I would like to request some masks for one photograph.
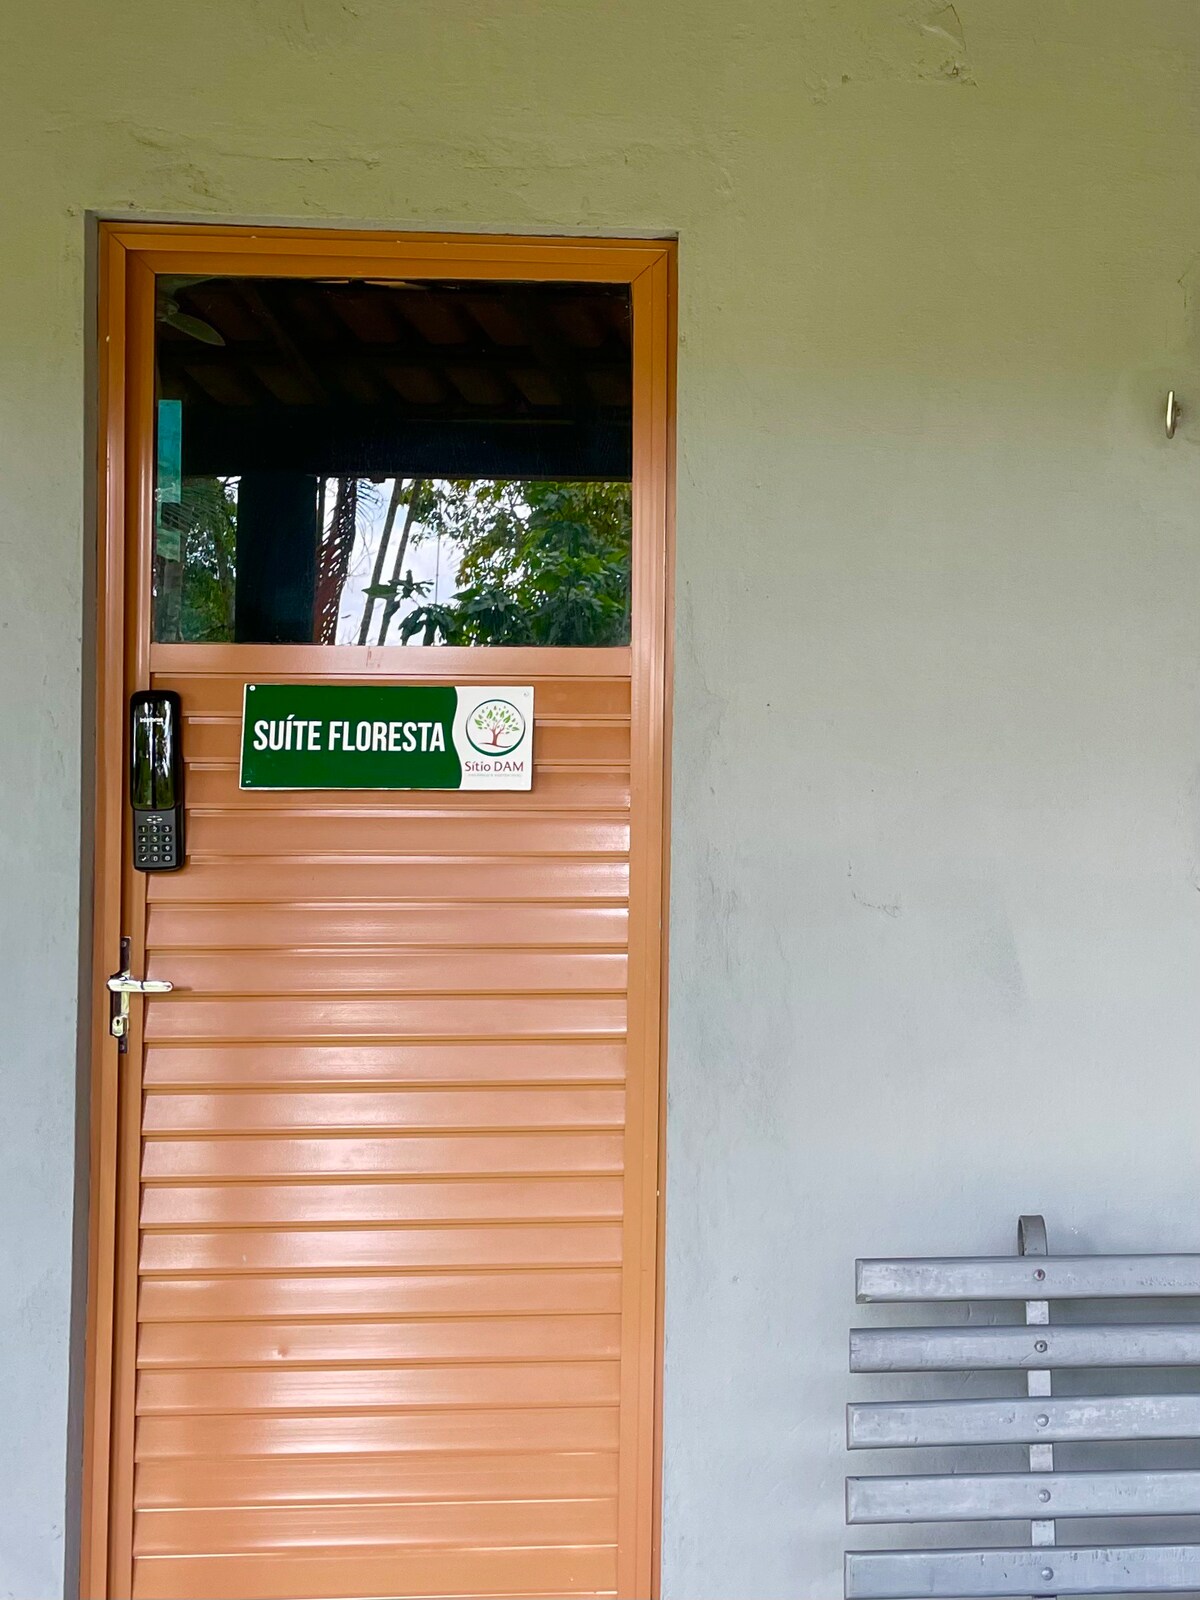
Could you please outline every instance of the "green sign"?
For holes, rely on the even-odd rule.
[[[166,505],[179,506],[182,499],[182,401],[162,398],[157,405],[157,466],[155,482],[155,554],[168,561],[180,561],[182,548],[181,522],[171,517],[164,518],[163,509]]]
[[[158,503],[181,503],[182,496],[182,401],[173,399],[158,400],[157,413],[157,457],[156,492]]]
[[[505,686],[350,685],[322,684],[246,684],[244,694],[240,784],[243,789],[282,790],[317,789],[530,789],[532,784],[533,688]]]

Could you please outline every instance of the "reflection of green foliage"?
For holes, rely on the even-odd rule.
[[[179,559],[164,562],[156,596],[156,636],[160,639],[214,642],[234,639],[234,598],[236,551],[236,480],[216,478],[188,478],[183,481],[181,503],[161,506],[162,527],[179,537]],[[167,541],[160,535],[160,547]]]
[[[626,483],[458,481],[438,480],[429,485],[427,502],[420,507],[421,530],[414,540],[442,536],[459,548],[459,590],[449,603],[418,605],[402,622],[404,642],[418,636],[424,644],[485,645],[607,646],[628,643],[631,525],[630,487]]]

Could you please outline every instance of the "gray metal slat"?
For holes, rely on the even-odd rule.
[[[860,1449],[993,1444],[1022,1444],[1141,1439],[1200,1439],[1200,1395],[1050,1397],[991,1400],[858,1403],[847,1407],[847,1436],[849,1448]]]
[[[982,1597],[1077,1596],[1152,1593],[1180,1594],[1200,1588],[1200,1544],[1146,1546],[1065,1547],[1034,1549],[851,1552],[846,1557],[846,1600],[937,1600],[941,1597],[976,1600]]]
[[[847,1523],[856,1524],[1089,1517],[1200,1514],[1200,1470],[1165,1470],[892,1476],[847,1479]]]
[[[1200,1296],[1200,1254],[1142,1255],[878,1259],[866,1259],[856,1262],[856,1290],[859,1303],[953,1300],[1006,1300]]]
[[[1181,1324],[1133,1325],[949,1327],[889,1329],[853,1329],[850,1335],[850,1370],[856,1373],[1098,1367],[1179,1366],[1200,1365],[1200,1326]]]

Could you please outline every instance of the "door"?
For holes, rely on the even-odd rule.
[[[95,1044],[85,1593],[151,1597],[647,1595],[654,1579],[668,493],[669,249],[659,244],[406,238],[113,226],[103,233],[106,454],[102,502]],[[240,766],[248,684],[533,693],[533,779],[527,789],[252,788]],[[134,857],[126,707],[145,689],[179,695],[184,811],[181,865]],[[171,990],[118,998],[103,987],[117,969]]]

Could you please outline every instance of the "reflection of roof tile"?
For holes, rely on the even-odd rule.
[[[219,332],[225,344],[206,343],[167,319],[160,320],[158,348],[162,393],[202,407],[373,405],[416,419],[574,419],[584,412],[628,413],[630,402],[630,337],[627,289],[616,285],[432,283],[428,284],[330,283],[283,279],[213,279],[163,287],[180,312]]]
[[[545,283],[406,283],[217,278],[160,283],[157,349],[160,393],[184,401],[183,464],[188,474],[237,474],[256,469],[367,476],[628,478],[631,468],[631,348],[628,286]]]

